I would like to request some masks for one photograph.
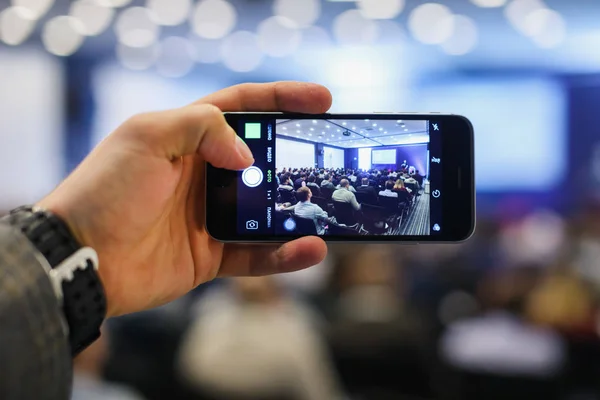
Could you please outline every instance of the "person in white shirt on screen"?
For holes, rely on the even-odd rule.
[[[385,190],[379,192],[379,196],[396,198],[398,197],[398,193],[391,191],[394,187],[394,185],[393,181],[387,181],[385,184]]]
[[[287,208],[287,210],[293,210],[295,215],[301,218],[311,219],[314,221],[318,235],[322,235],[325,234],[325,226],[328,221],[328,213],[323,210],[322,208],[315,204],[311,203],[312,193],[308,187],[302,187],[296,192],[297,204],[291,207]]]
[[[357,202],[355,194],[351,192],[349,188],[350,186],[348,179],[342,179],[340,183],[340,188],[335,191],[332,196],[332,200],[337,202],[350,203],[355,210],[360,210],[360,204]]]

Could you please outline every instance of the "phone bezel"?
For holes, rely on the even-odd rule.
[[[258,121],[266,119],[361,119],[381,120],[400,118],[404,120],[438,120],[443,126],[441,155],[443,164],[442,183],[443,202],[442,207],[443,229],[441,233],[429,236],[321,236],[329,242],[409,243],[455,243],[465,241],[473,234],[475,227],[475,182],[474,159],[474,134],[471,122],[463,116],[451,114],[429,113],[326,114],[268,113],[245,112],[241,113],[224,113],[228,123],[233,127],[237,127],[239,121]],[[207,164],[206,172],[205,227],[210,236],[221,242],[250,243],[282,243],[301,237],[300,235],[280,235],[276,236],[266,235],[245,235],[237,233],[237,172],[217,169]]]

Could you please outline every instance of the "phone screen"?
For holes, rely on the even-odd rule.
[[[303,116],[288,118],[276,115],[259,117],[248,114],[247,118],[238,116],[233,122],[234,128],[253,152],[255,159],[254,165],[238,173],[236,185],[236,224],[238,237],[296,237],[306,235],[333,236],[339,238],[356,236],[431,237],[444,234],[445,230],[442,139],[444,132],[444,119],[406,119],[396,114],[384,118],[377,116],[353,116],[318,118]]]

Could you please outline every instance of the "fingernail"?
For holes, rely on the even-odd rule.
[[[252,152],[242,139],[238,136],[236,136],[236,147],[239,154],[245,159],[254,159]]]

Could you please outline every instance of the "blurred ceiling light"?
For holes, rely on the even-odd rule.
[[[102,4],[103,5],[116,8],[123,7],[131,3],[133,1],[131,0],[99,0]]]
[[[415,8],[409,16],[408,26],[414,38],[425,44],[440,44],[449,39],[452,35],[454,25],[453,24],[452,13],[448,7],[444,5],[436,3],[426,3]]]
[[[492,8],[501,7],[505,5],[507,1],[508,0],[470,0],[471,2],[477,6],[484,8]]]
[[[398,16],[403,11],[405,4],[405,0],[357,0],[357,5],[363,16],[370,19],[392,19]]]
[[[318,26],[312,26],[302,30],[301,37],[301,42],[296,52],[293,54],[294,62],[304,67],[310,68],[314,68],[314,59],[319,58],[321,53],[327,52],[327,50],[333,43],[332,39],[328,31]]]
[[[532,36],[527,23],[527,19],[530,14],[538,10],[547,8],[542,0],[514,0],[508,4],[504,10],[504,13],[510,24],[520,33],[528,36]]]
[[[398,46],[404,44],[407,36],[405,31],[399,24],[394,21],[390,20],[379,20],[381,21],[376,21],[378,28],[379,33],[378,34],[379,37],[378,42],[384,45]]]
[[[221,55],[220,51],[222,43],[222,39],[208,39],[197,37],[196,35],[190,34],[189,39],[193,50],[192,57],[196,62],[208,64],[212,64],[221,61]]]
[[[169,26],[174,26],[179,25],[185,22],[189,14],[192,7],[192,0],[146,0],[146,7],[152,11],[156,17],[159,24]]]
[[[93,36],[98,35],[104,31],[110,24],[114,16],[114,9],[105,5],[98,0],[79,0],[72,3],[70,7],[69,15],[81,21],[84,29],[83,34],[89,36]]]
[[[155,44],[145,47],[131,47],[119,42],[116,48],[116,56],[120,63],[127,68],[133,70],[145,70],[154,65],[158,56],[158,46]]]
[[[263,59],[263,54],[259,46],[257,37],[254,33],[247,31],[239,31],[230,35],[224,39],[221,48],[221,57],[226,67],[236,72],[248,72],[257,68],[261,63]]]
[[[312,25],[317,21],[321,14],[321,4],[320,0],[275,0],[273,7],[273,15],[285,17],[295,22],[300,27],[307,27]]]
[[[21,7],[8,7],[0,13],[0,40],[8,45],[18,45],[24,42],[32,33],[35,27],[35,15],[28,9]]]
[[[370,19],[366,19],[360,11],[355,9],[351,9],[344,12],[335,18],[333,26],[333,33],[336,38],[341,44],[352,45],[367,45],[376,41],[379,36],[379,29],[377,23]]]
[[[25,8],[31,12],[32,18],[37,19],[41,17],[46,14],[53,5],[56,0],[11,0],[12,6]]]
[[[160,28],[155,21],[156,19],[151,11],[143,7],[132,7],[121,12],[117,19],[114,27],[118,40],[122,43],[130,47],[147,47],[156,42],[160,32]]]
[[[237,22],[237,13],[235,7],[227,1],[223,0],[201,0],[197,5],[192,13],[190,22],[195,33],[200,37],[210,39],[219,39],[225,37],[234,29]]]
[[[296,23],[287,18],[279,16],[273,16],[263,21],[259,24],[257,32],[258,36],[258,43],[263,52],[272,57],[284,57],[294,53],[298,48],[301,42],[302,35],[298,29]]]
[[[83,34],[85,29],[81,21],[76,18],[69,16],[58,16],[47,21],[42,30],[42,41],[48,52],[60,56],[68,56],[74,53],[80,48],[83,43],[85,38]]]
[[[166,38],[160,42],[158,59],[156,64],[159,74],[171,78],[178,78],[186,75],[194,68],[194,61],[192,58],[193,52],[193,48],[188,39],[182,37],[172,36]]]
[[[443,50],[448,54],[453,55],[463,55],[468,53],[478,44],[478,30],[475,21],[468,17],[463,15],[452,15],[453,25],[453,32],[450,38],[441,45]]]
[[[566,23],[563,17],[556,11],[548,9],[539,9],[529,14],[525,22],[527,31],[532,37],[534,43],[543,48],[553,48],[563,43],[566,37]]]

